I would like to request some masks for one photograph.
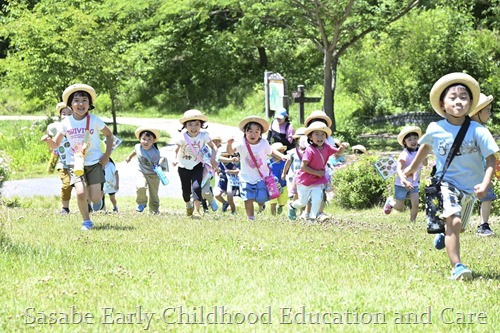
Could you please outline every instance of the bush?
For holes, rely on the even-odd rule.
[[[333,178],[334,195],[333,202],[346,209],[366,209],[375,205],[379,205],[384,201],[386,189],[388,188],[388,182],[392,181],[392,177],[384,181],[375,169],[374,164],[380,157],[375,156],[362,156],[359,160],[344,168],[338,170],[334,173]]]
[[[4,181],[7,180],[10,174],[9,161],[9,159],[3,151],[0,151],[0,188],[1,188]]]

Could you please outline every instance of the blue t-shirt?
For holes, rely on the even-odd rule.
[[[286,180],[281,178],[282,173],[286,162],[284,161],[275,161],[271,158],[268,162],[268,164],[270,168],[273,175],[278,179],[281,186],[284,187],[287,185]]]
[[[485,172],[482,160],[500,150],[488,129],[472,120],[459,150],[450,165],[443,178],[444,181],[469,194],[474,192],[474,186],[482,182]],[[420,138],[419,143],[424,144],[431,145],[433,152],[436,157],[436,177],[441,175],[446,159],[455,138],[459,131],[461,126],[451,124],[446,120],[430,123],[424,135]]]

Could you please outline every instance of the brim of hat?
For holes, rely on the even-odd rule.
[[[327,126],[330,127],[332,126],[332,121],[330,117],[327,117],[329,116],[325,114],[323,115],[310,115],[305,119],[304,126],[305,127],[309,125],[313,119],[323,119],[327,122]]]
[[[352,149],[352,151],[359,150],[366,154],[367,154],[367,151],[365,147],[363,146],[355,145],[357,146],[353,146]]]
[[[478,82],[474,78],[467,74],[463,73],[451,73],[440,78],[433,86],[430,93],[430,101],[431,105],[435,112],[439,114],[441,117],[446,118],[446,113],[441,107],[440,97],[444,90],[450,86],[457,84],[461,84],[468,87],[472,94],[472,99],[471,104],[469,109],[469,113],[474,110],[479,102],[480,94],[480,90]]]
[[[297,139],[305,135],[306,134],[296,134],[292,135],[293,140],[294,139]]]
[[[403,131],[399,134],[397,139],[399,144],[402,146],[404,146],[404,145],[403,141],[405,136],[409,134],[414,132],[418,134],[419,138],[422,136],[422,133],[420,128],[416,127],[412,128],[409,128]]]
[[[469,113],[469,116],[473,116],[479,112],[490,104],[491,104],[493,100],[493,96],[491,95],[490,95],[486,97],[485,100],[479,102],[474,111]]]
[[[160,133],[158,129],[151,128],[147,127],[140,127],[135,130],[135,135],[138,140],[140,140],[140,134],[145,131],[148,131],[152,133],[156,136],[156,140],[158,141],[160,137]]]
[[[70,96],[74,93],[78,91],[85,91],[91,96],[92,102],[93,105],[95,103],[96,95],[95,90],[91,87],[87,85],[80,84],[76,84],[69,87],[63,92],[63,97],[62,95],[63,102],[65,102],[67,106],[69,102],[68,100]]]
[[[269,128],[269,124],[268,123],[265,119],[255,116],[251,116],[244,119],[239,123],[239,129],[244,132],[244,128],[248,123],[252,122],[259,123],[263,128],[263,133],[267,132]]]
[[[209,118],[205,115],[195,115],[197,116],[192,116],[184,117],[180,118],[180,123],[183,124],[186,122],[196,120],[206,122],[208,119]]]
[[[331,129],[327,128],[309,128],[311,129],[306,129],[305,134],[307,136],[311,133],[315,131],[322,131],[326,133],[328,137],[332,135]]]

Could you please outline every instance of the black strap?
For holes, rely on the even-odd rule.
[[[462,143],[466,133],[470,124],[470,119],[467,115],[451,147],[443,168],[442,174],[440,176],[437,183],[441,182],[443,178],[445,173],[447,170],[453,159],[456,155]]]

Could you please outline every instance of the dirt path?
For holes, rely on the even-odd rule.
[[[60,181],[56,173],[53,176],[41,178],[9,181],[5,181],[1,190],[1,195],[7,198],[14,197],[51,196],[55,195],[58,196],[60,192]],[[175,137],[181,127],[179,121],[175,119],[145,118],[117,117],[117,124],[140,126],[152,126],[169,133],[171,137]],[[117,197],[134,197],[135,193],[136,163],[135,159],[129,163],[122,161],[115,161],[120,179],[120,188]],[[177,172],[177,168],[170,166],[170,171],[166,175],[170,182],[167,186],[160,186],[159,197],[181,197],[181,187],[179,178]],[[224,140],[232,136],[236,137],[242,135],[237,127],[207,122],[208,127],[207,130],[211,136],[220,136]],[[5,120],[34,120],[45,119],[45,117],[23,116],[0,116],[0,121]],[[167,145],[159,148],[167,157],[170,162],[173,159],[175,146],[171,145]],[[107,124],[112,122],[111,118],[101,117]]]

